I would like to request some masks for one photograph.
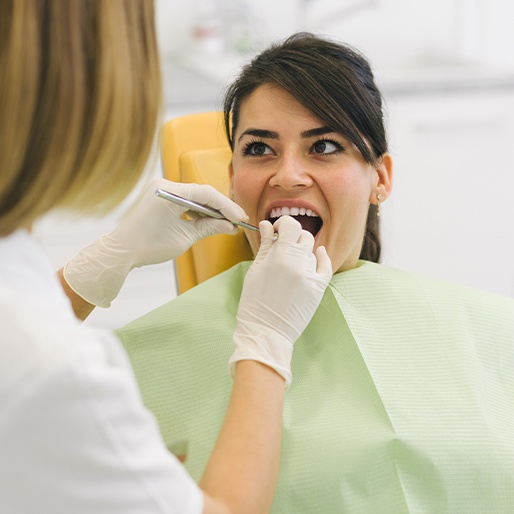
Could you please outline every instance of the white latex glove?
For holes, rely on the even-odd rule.
[[[184,197],[210,206],[222,212],[225,217],[232,221],[244,221],[248,218],[240,207],[209,185],[176,183],[163,179],[153,179],[146,187],[133,206],[111,233],[104,235],[94,243],[80,251],[78,255],[67,263],[64,269],[64,278],[74,291],[91,304],[107,308],[118,294],[129,272],[136,267],[165,262],[179,256],[197,241],[213,234],[225,233],[236,234],[238,228],[228,221],[203,216],[192,220],[183,220],[182,216],[187,209],[154,195],[157,188],[161,188]]]
[[[254,262],[246,275],[237,315],[237,322],[234,338],[236,349],[229,361],[229,369],[233,375],[236,362],[242,360],[255,360],[270,366],[284,378],[288,387],[291,382],[291,362],[293,346],[310,321],[320,303],[326,288],[332,276],[331,262],[324,247],[320,247],[313,254],[314,238],[309,232],[302,230],[300,223],[289,216],[283,216],[273,226],[267,221],[262,221],[259,226],[261,233],[261,246]],[[278,238],[274,240],[274,228],[278,233]]]

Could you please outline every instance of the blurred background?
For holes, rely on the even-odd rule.
[[[369,58],[384,96],[391,152],[395,161],[393,195],[382,207],[383,263],[454,282],[514,297],[514,165],[507,152],[514,147],[514,2],[503,0],[313,0],[156,0],[157,25],[163,63],[165,96],[164,120],[184,114],[220,109],[223,90],[244,63],[272,41],[301,30],[329,35],[356,47]],[[110,309],[96,309],[86,323],[115,329],[176,296],[173,262],[132,271],[122,292]],[[81,248],[113,227],[139,191],[141,183],[122,206],[106,218],[90,220],[63,213],[48,215],[34,230],[58,269]],[[162,173],[157,153],[144,180]]]

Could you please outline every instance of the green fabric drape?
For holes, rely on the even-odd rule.
[[[514,300],[362,261],[355,269],[335,275],[313,320],[295,345],[292,367],[294,380],[286,395],[281,470],[273,507],[273,513],[309,514],[330,513],[475,513],[514,512]],[[165,441],[172,452],[187,455],[186,466],[196,480],[200,477],[222,422],[232,383],[226,367],[233,348],[231,339],[242,283],[249,263],[242,263],[191,290],[118,331],[133,364],[146,406],[156,414]]]

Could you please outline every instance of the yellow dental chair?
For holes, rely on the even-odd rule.
[[[175,118],[165,123],[161,131],[161,150],[164,178],[176,182],[210,184],[225,195],[229,195],[229,186],[228,167],[232,154],[224,133],[222,112],[209,112],[188,115]],[[239,262],[253,258],[252,252],[242,230],[235,236],[222,234],[209,237],[198,242],[183,255],[175,260],[176,281],[179,294],[231,267]]]

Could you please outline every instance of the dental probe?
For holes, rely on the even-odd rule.
[[[156,195],[162,198],[187,208],[192,211],[214,218],[227,220],[220,211],[194,201],[186,199],[177,195],[162,189],[157,189],[155,192]],[[235,225],[244,228],[256,231],[259,231],[259,228],[250,224],[243,222],[230,222]]]

